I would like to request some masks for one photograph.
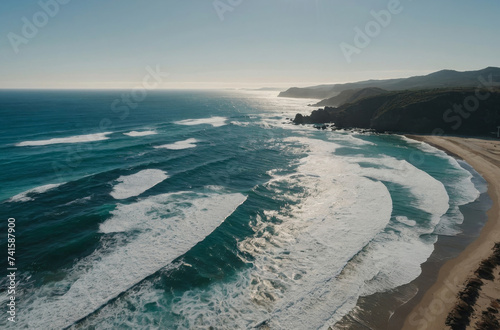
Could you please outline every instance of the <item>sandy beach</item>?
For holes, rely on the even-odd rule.
[[[495,243],[500,242],[500,141],[494,140],[470,138],[427,136],[412,136],[407,137],[428,143],[466,161],[479,172],[488,183],[488,192],[493,202],[493,206],[488,212],[488,220],[477,239],[471,244],[457,257],[445,263],[439,271],[437,280],[425,294],[420,302],[415,306],[406,319],[403,329],[450,329],[445,323],[448,316],[460,302],[458,296],[472,280],[474,282],[478,276],[477,271],[484,261],[492,256]],[[497,301],[500,297],[500,274],[498,265],[493,268],[493,274],[498,275],[492,280],[481,279],[481,287],[470,317],[471,321],[468,329],[476,329],[479,324],[485,322],[485,318],[499,318],[492,311],[497,310],[500,306]],[[487,309],[491,311],[483,314]]]

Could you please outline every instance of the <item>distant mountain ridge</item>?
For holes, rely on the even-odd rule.
[[[480,84],[479,79],[489,79],[491,77],[492,82],[500,85],[500,68],[496,67],[488,67],[481,70],[460,72],[453,70],[443,70],[422,76],[415,76],[407,78],[380,80],[369,80],[357,82],[341,84],[323,85],[301,88],[293,87],[280,93],[278,97],[307,98],[326,99],[336,97],[342,92],[347,90],[369,88],[378,88],[390,91],[443,88],[469,87],[474,88]]]

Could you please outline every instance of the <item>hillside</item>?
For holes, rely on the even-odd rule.
[[[354,103],[364,98],[370,97],[386,93],[389,91],[374,87],[370,87],[368,88],[347,90],[343,91],[338,95],[334,97],[323,100],[313,105],[314,106],[330,106],[337,107],[347,103]]]
[[[334,123],[337,128],[358,128],[373,129],[381,132],[386,131],[412,133],[475,135],[488,136],[492,132],[496,132],[500,122],[500,90],[495,90],[491,93],[487,90],[463,89],[437,89],[429,90],[390,92],[376,96],[365,98],[351,104],[346,104],[337,108],[327,107],[312,112],[310,116],[297,115],[294,120],[295,124],[314,123]],[[484,100],[479,100],[476,95],[483,95]]]
[[[406,78],[382,80],[371,80],[342,84],[325,85],[302,88],[291,88],[279,94],[280,97],[309,98],[327,99],[339,95],[341,92],[352,89],[373,88],[379,88],[390,91],[397,91],[411,89],[432,89],[436,88],[477,87],[479,83],[479,78],[489,79],[490,75],[492,82],[500,86],[500,68],[494,67],[489,67],[481,70],[461,72],[450,70],[443,70],[423,76],[417,76]]]
[[[278,97],[306,98],[317,99],[326,99],[338,95],[340,92],[333,90],[334,85],[321,85],[315,86],[302,88],[294,87],[290,88],[286,91],[279,93]]]

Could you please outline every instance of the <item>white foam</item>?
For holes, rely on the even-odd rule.
[[[458,225],[462,224],[465,218],[457,205],[452,205],[448,211],[447,214],[442,217],[434,232],[435,234],[447,236],[454,236],[460,233],[461,231]]]
[[[226,125],[227,119],[226,117],[211,117],[207,118],[195,119],[190,119],[173,122],[176,124],[181,125],[187,125],[191,126],[204,124],[208,124],[213,126],[214,127],[220,127]]]
[[[336,208],[322,209],[329,201],[334,200],[342,206],[338,210],[340,218],[348,222],[347,226],[337,225],[331,228],[332,234],[325,223],[317,227],[308,243],[315,243],[307,245],[307,240],[295,240],[289,259],[294,259],[304,251],[304,256],[292,262],[290,266],[280,269],[279,275],[294,269],[300,274],[300,280],[293,282],[289,293],[282,297],[280,303],[275,307],[269,322],[270,327],[289,328],[327,328],[339,320],[355,306],[359,296],[386,290],[411,281],[420,273],[420,264],[426,260],[433,250],[432,242],[421,242],[420,234],[432,232],[438,222],[440,217],[448,208],[448,196],[443,185],[432,177],[408,163],[389,157],[362,159],[355,157],[332,157],[331,153],[339,146],[328,148],[324,143],[301,138],[297,139],[311,148],[309,155],[315,152],[320,156],[307,159],[305,164],[311,163],[309,171],[316,167],[319,175],[324,181],[326,173],[334,173],[333,177],[341,187],[346,187],[348,191],[336,196],[325,197],[327,201],[320,199],[318,204],[307,211],[307,215],[318,206],[321,214],[327,214]],[[408,221],[398,227],[399,234],[389,234],[381,230],[388,224],[392,209],[385,212],[380,211],[390,204],[390,196],[383,198],[385,186],[380,181],[396,183],[408,189],[415,198],[415,207],[429,213],[430,217],[428,223],[417,229]],[[368,168],[357,165],[361,161],[373,163],[381,168]],[[359,254],[348,264],[349,268],[341,269],[354,254],[365,250],[369,252]],[[352,199],[356,201],[351,207],[344,203]],[[395,265],[398,261],[405,266],[404,271]],[[324,237],[320,244],[316,242],[317,237]],[[269,248],[255,250],[261,254]],[[373,222],[380,225],[373,229]],[[306,267],[297,267],[297,263]],[[363,179],[364,176],[373,180]],[[273,264],[274,269],[280,268]],[[348,196],[354,193],[358,196]],[[352,230],[347,229],[352,224]]]
[[[90,142],[100,141],[109,139],[108,135],[112,134],[112,132],[105,132],[103,133],[99,133],[84,135],[73,136],[64,138],[56,138],[45,140],[31,141],[27,141],[21,142],[16,144],[16,146],[41,146],[55,144],[81,143]]]
[[[100,226],[103,232],[134,231],[125,241],[105,245],[74,266],[72,271],[62,283],[53,284],[65,291],[54,294],[54,288],[47,288],[45,292],[29,300],[29,306],[23,306],[25,314],[19,326],[37,329],[63,328],[88,315],[118,295],[167,265],[188,251],[212,232],[241,204],[245,201],[246,197],[238,193],[232,194],[200,194],[188,192],[182,192],[151,197],[131,205],[120,205],[112,212],[113,216]],[[104,236],[109,240],[117,240],[110,236]],[[68,279],[73,279],[71,284]]]
[[[183,317],[183,327],[222,327],[251,328],[264,321],[271,328],[285,329],[298,328],[327,328],[339,320],[355,306],[360,296],[391,289],[411,281],[420,273],[420,266],[432,252],[434,240],[423,241],[420,235],[432,232],[439,218],[448,209],[448,197],[442,183],[408,163],[389,157],[362,159],[381,168],[366,168],[358,165],[359,157],[338,157],[333,153],[343,145],[307,138],[288,138],[283,142],[306,146],[308,156],[301,160],[296,173],[284,176],[275,175],[266,186],[276,198],[298,202],[297,206],[289,206],[279,211],[263,211],[265,219],[258,215],[253,227],[256,234],[239,243],[239,249],[253,257],[246,261],[255,266],[230,283],[216,283],[208,288],[188,291],[174,303],[175,313]],[[387,188],[381,181],[393,182],[406,188],[415,199],[413,206],[429,214],[428,222],[420,225],[404,216],[395,216],[391,222],[392,202]],[[213,305],[199,304],[200,300],[213,302]],[[303,192],[291,196],[290,190]],[[271,217],[280,220],[271,222]],[[433,191],[429,197],[427,189]],[[394,228],[388,232],[384,228]]]
[[[16,195],[12,197],[7,201],[10,202],[24,202],[31,201],[35,199],[33,195],[40,194],[41,194],[58,187],[64,184],[65,183],[59,183],[57,184],[49,184],[37,187],[26,191]]]
[[[92,196],[88,196],[83,198],[77,199],[75,200],[67,203],[62,206],[66,206],[76,204],[83,204],[92,199]]]
[[[464,205],[473,202],[479,197],[480,193],[479,191],[472,182],[473,175],[463,167],[470,167],[465,161],[461,160],[459,161],[438,148],[421,141],[413,140],[403,136],[402,139],[406,141],[409,144],[416,147],[426,153],[432,154],[441,158],[446,159],[453,169],[450,169],[448,174],[451,179],[449,183],[449,187],[454,193],[453,200],[456,205]],[[460,163],[465,164],[465,165],[461,167]]]
[[[373,239],[360,253],[353,258],[339,276],[333,280],[324,282],[311,292],[307,291],[307,286],[298,286],[298,291],[303,293],[304,299],[285,299],[279,308],[275,309],[269,323],[270,327],[288,328],[293,327],[326,328],[334,324],[355,307],[358,297],[389,290],[410,282],[421,273],[420,265],[426,261],[433,251],[436,236],[428,236],[424,240],[422,235],[434,232],[456,234],[448,221],[459,222],[463,219],[455,203],[461,204],[472,201],[477,197],[477,192],[470,180],[470,175],[460,167],[456,161],[443,153],[442,158],[446,158],[455,170],[451,175],[453,182],[446,182],[446,186],[427,173],[406,162],[385,156],[376,158],[342,157],[352,165],[346,168],[348,173],[360,175],[379,181],[397,184],[407,189],[413,198],[412,206],[428,214],[429,220],[424,223],[409,219],[405,216],[396,215],[385,231],[379,233]],[[373,163],[374,168],[358,166],[359,161]],[[447,189],[454,193],[453,204],[449,199]],[[324,171],[336,171],[336,167]],[[300,292],[294,295],[300,297]]]
[[[473,167],[466,162],[462,160],[457,161],[461,167],[467,171],[472,174],[471,183],[472,181],[479,194],[487,193],[488,189],[488,185],[486,181]]]
[[[411,145],[416,147],[427,154],[431,154],[440,158],[444,159],[448,162],[447,175],[442,179],[451,197],[450,202],[450,208],[445,216],[444,214],[439,223],[436,227],[434,233],[441,235],[453,236],[459,234],[462,230],[457,226],[463,223],[464,218],[458,207],[467,204],[477,200],[481,193],[478,188],[484,192],[484,185],[480,184],[477,188],[472,181],[473,177],[471,172],[475,170],[463,160],[458,160],[443,151],[423,142],[413,140],[403,137],[402,139]],[[425,161],[425,156],[421,158]]]
[[[464,205],[472,202],[478,199],[480,195],[480,192],[473,183],[472,180],[473,176],[468,170],[464,169],[456,159],[448,156],[448,160],[455,170],[454,173],[449,173],[452,178],[451,185],[454,195],[454,199],[455,205]],[[469,165],[464,161],[460,161],[460,162]]]
[[[278,272],[271,271],[277,281],[282,273],[292,282],[287,280],[289,287],[283,298],[274,308],[271,318],[271,328],[277,327],[286,328],[315,328],[326,325],[331,318],[332,313],[356,292],[351,286],[339,285],[337,277],[347,263],[353,257],[378,233],[388,224],[392,208],[391,199],[389,193],[383,184],[365,179],[361,179],[354,184],[347,181],[340,181],[332,189],[344,189],[340,195],[334,196],[323,196],[319,201],[321,205],[312,205],[305,215],[308,226],[286,249],[291,251],[289,259],[286,263],[272,265]],[[322,221],[311,225],[310,212],[315,208],[319,213],[313,213],[313,217],[319,217]],[[262,285],[266,278],[270,278],[271,272],[264,272],[263,276],[258,276]],[[335,205],[340,198],[344,198],[344,202],[349,201],[348,205]],[[364,189],[357,189],[356,184],[363,185]],[[293,280],[297,273],[301,277]],[[328,203],[330,197],[337,197]]]
[[[416,199],[414,206],[432,215],[432,222],[429,224],[433,229],[438,222],[440,218],[449,208],[449,198],[445,186],[439,181],[435,179],[427,173],[417,168],[404,160],[398,160],[394,158],[386,156],[378,158],[366,158],[350,157],[349,160],[354,166],[359,162],[364,162],[368,161],[375,165],[383,166],[383,168],[360,167],[357,172],[364,176],[381,181],[390,182],[400,185],[408,189]]]
[[[417,221],[408,219],[408,217],[404,216],[396,216],[396,218],[395,219],[401,223],[402,223],[408,226],[413,227],[416,225],[416,222]]]
[[[197,146],[196,143],[200,142],[199,140],[192,138],[183,141],[179,141],[172,144],[168,144],[159,146],[155,146],[155,148],[163,148],[173,150],[179,150],[191,148],[195,148]]]
[[[117,179],[118,184],[113,187],[113,190],[110,194],[113,198],[118,199],[124,199],[142,194],[142,193],[168,178],[168,175],[164,171],[156,169],[149,169],[147,170],[143,170],[137,173],[127,176],[122,176]]]
[[[346,144],[350,146],[362,146],[375,145],[375,143],[368,141],[364,140],[349,133],[336,133],[338,134],[333,134],[328,137],[330,141],[340,143],[338,142]]]
[[[282,144],[308,156],[301,160],[295,173],[280,176],[278,171],[269,171],[268,175],[275,176],[265,186],[271,197],[285,201],[285,206],[278,211],[263,210],[250,223],[255,233],[238,244],[242,259],[253,266],[236,274],[233,278],[190,290],[166,302],[164,292],[151,286],[109,308],[97,317],[97,322],[111,328],[126,317],[131,327],[139,328],[154,320],[162,328],[252,328],[264,321],[272,329],[326,328],[334,324],[355,307],[358,297],[388,290],[409,282],[420,274],[420,265],[432,254],[434,239],[423,239],[421,235],[433,232],[440,215],[448,209],[448,197],[443,184],[410,164],[390,157],[365,158],[334,155],[335,151],[345,143],[353,145],[346,139],[338,139],[340,144],[306,138],[288,138]],[[396,184],[406,189],[413,198],[412,206],[426,214],[426,218],[416,221],[403,215],[393,214],[391,196],[382,181]],[[140,230],[141,224],[137,219],[125,224],[115,220],[101,226],[102,232],[115,232]],[[144,316],[140,308],[132,312],[126,305],[132,301],[134,306],[142,306],[147,302],[157,302],[158,311]],[[359,161],[373,164],[374,168],[358,166]],[[175,315],[173,321],[162,315]],[[123,209],[123,215],[134,211]]]
[[[266,219],[257,218],[253,226],[255,234],[239,243],[239,249],[253,257],[247,261],[255,266],[243,272],[228,282],[218,281],[208,287],[189,290],[169,304],[160,304],[159,308],[182,318],[172,325],[168,320],[162,320],[164,328],[234,328],[249,329],[273,315],[271,328],[284,329],[314,328],[307,323],[312,319],[324,316],[307,307],[311,305],[325,306],[317,290],[331,282],[353,256],[388,224],[391,216],[392,204],[388,189],[381,183],[344,172],[350,165],[327,155],[337,147],[333,143],[323,142],[316,152],[312,152],[301,163],[296,173],[284,176],[277,176],[266,184],[272,195],[281,199],[298,198],[298,205],[278,212],[264,211]],[[142,224],[138,221],[125,228],[116,221],[105,230],[119,231],[137,228]],[[287,187],[304,188],[297,196],[289,196],[280,192]],[[141,327],[141,316],[134,312],[131,322],[132,327]],[[151,301],[156,301],[162,293],[151,291],[147,295]],[[105,324],[112,326],[115,310]],[[279,223],[270,223],[269,218],[278,217]],[[299,306],[299,315],[293,316],[297,311],[292,306]],[[134,302],[140,303],[144,299],[137,297]]]
[[[231,121],[230,124],[237,126],[246,127],[250,126],[252,124],[249,122],[233,121]]]
[[[132,137],[139,137],[152,135],[156,135],[157,133],[157,132],[153,130],[150,130],[146,131],[133,131],[126,133],[122,133],[125,135]]]

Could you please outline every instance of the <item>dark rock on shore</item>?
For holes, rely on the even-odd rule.
[[[495,277],[493,273],[493,269],[497,269],[500,264],[500,243],[496,243],[493,249],[493,254],[487,259],[482,261],[475,273],[476,277],[469,279],[463,291],[460,292],[458,296],[459,301],[446,319],[446,323],[452,330],[465,329],[470,325],[473,314],[476,313],[476,319],[479,312],[481,317],[475,328],[483,330],[490,329],[499,329],[500,324],[499,320],[500,299],[491,300],[490,306],[481,312],[476,310],[476,303],[481,293],[481,290],[486,281],[493,281]]]
[[[441,89],[393,92],[362,99],[352,104],[346,104],[337,108],[327,107],[313,111],[309,116],[297,115],[293,122],[297,124],[314,124],[333,123],[338,128],[348,128],[353,127],[365,129],[371,129],[378,132],[396,132],[430,134],[480,135],[485,136],[497,131],[497,126],[500,126],[500,90],[491,88],[482,90],[470,89]]]
[[[470,318],[474,310],[474,306],[479,296],[479,293],[483,284],[482,280],[476,279],[470,279],[465,288],[459,295],[459,301],[456,306],[448,316],[446,321],[446,325],[450,326],[452,330],[465,329],[470,323]]]

